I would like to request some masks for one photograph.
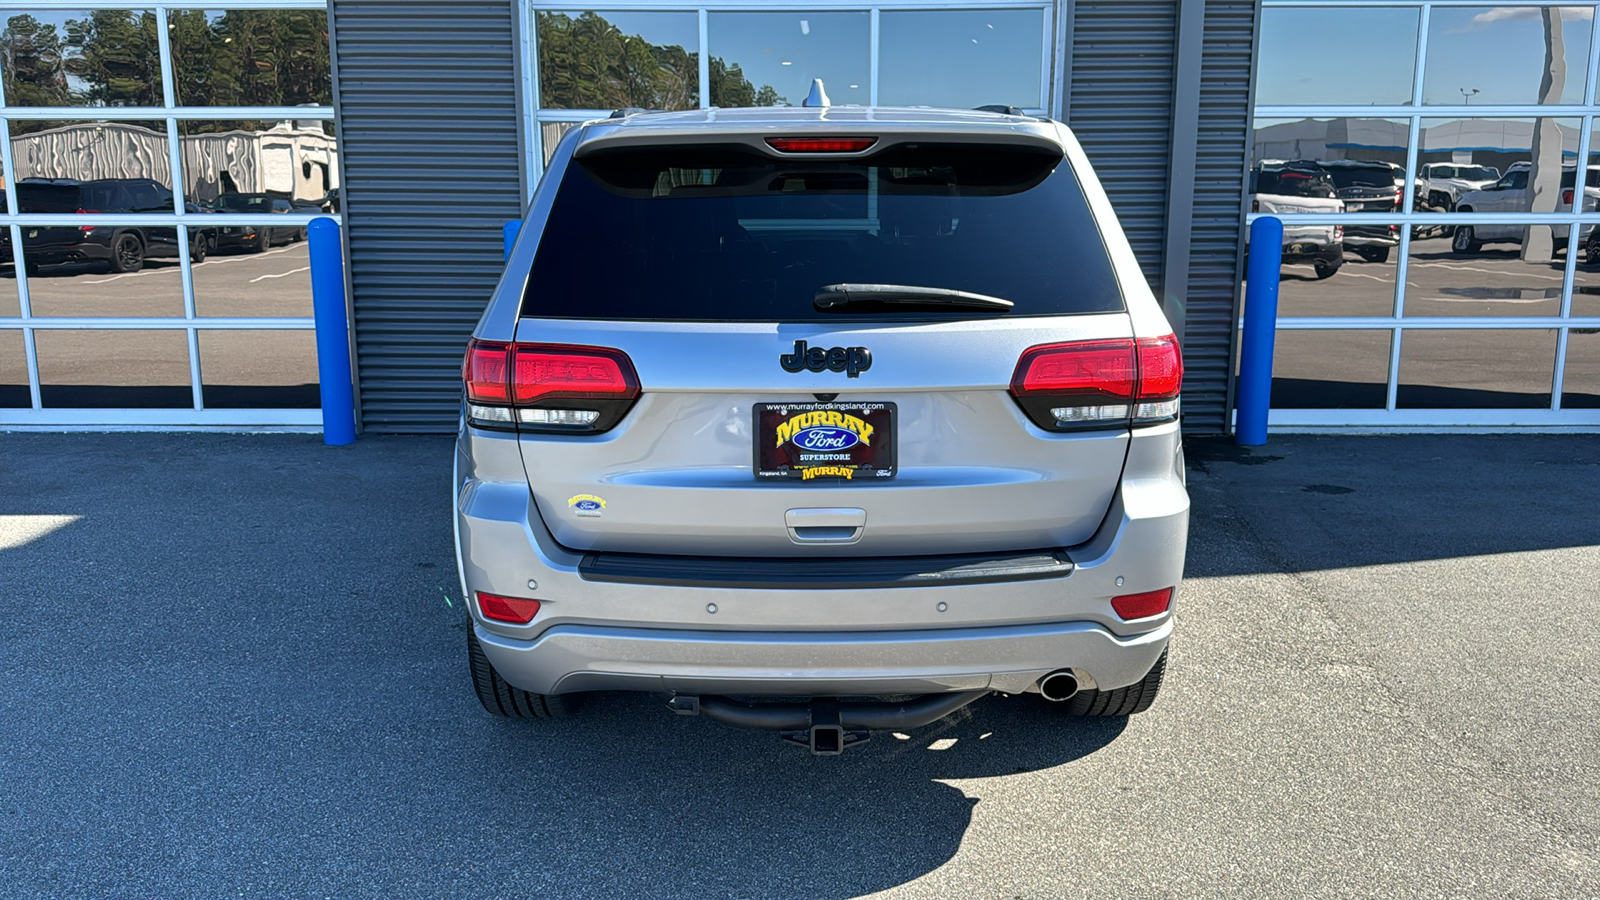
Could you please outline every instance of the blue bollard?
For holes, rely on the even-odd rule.
[[[505,223],[503,227],[503,239],[504,259],[509,260],[522,223],[521,220],[514,220]]]
[[[1243,446],[1261,446],[1267,441],[1269,411],[1284,224],[1274,216],[1255,219],[1250,228],[1244,319],[1237,398],[1236,443]]]
[[[325,445],[343,445],[353,443],[356,439],[348,322],[345,293],[344,266],[339,224],[331,217],[318,217],[307,226],[324,437]]]

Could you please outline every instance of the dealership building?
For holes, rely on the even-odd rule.
[[[0,428],[316,428],[320,422],[306,224],[324,214],[343,224],[358,419],[365,432],[451,432],[459,418],[461,349],[502,271],[502,225],[521,216],[563,131],[623,107],[670,109],[799,104],[821,78],[834,105],[1010,107],[1068,122],[1087,151],[1183,347],[1185,428],[1201,434],[1231,431],[1247,230],[1253,216],[1275,213],[1285,222],[1271,423],[1281,429],[1579,429],[1600,427],[1600,147],[1592,137],[1600,47],[1595,6],[1345,0],[1046,0],[1042,2],[660,2],[553,4],[532,0],[267,0],[197,3],[16,3],[0,12],[0,179]]]

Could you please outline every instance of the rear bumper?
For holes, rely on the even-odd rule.
[[[660,630],[621,627],[557,626],[532,641],[509,640],[477,626],[477,636],[496,669],[510,682],[537,693],[552,694],[598,690],[676,691],[681,693],[835,695],[910,694],[980,690],[1022,693],[1047,673],[1066,666],[1091,674],[1096,684],[1108,687],[1134,683],[1149,671],[1169,641],[1171,620],[1154,630],[1120,638],[1101,626],[1082,622],[1039,625],[888,632],[803,633]]]
[[[560,546],[546,529],[527,486],[515,436],[468,431],[458,443],[455,524],[462,589],[470,599],[478,591],[540,600],[541,610],[530,624],[518,626],[483,619],[475,601],[467,603],[483,650],[501,675],[517,687],[543,694],[612,689],[726,694],[851,695],[978,690],[1023,691],[1048,671],[1073,667],[1083,682],[1110,690],[1142,679],[1167,644],[1173,613],[1127,623],[1109,606],[1112,596],[1178,586],[1183,571],[1188,513],[1177,424],[1148,428],[1130,442],[1127,465],[1106,519],[1091,541],[1065,550],[1072,560],[1068,575],[1024,580],[883,587],[770,587],[745,583],[727,587],[585,579],[584,554]]]

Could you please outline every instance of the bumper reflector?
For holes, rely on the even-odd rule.
[[[477,591],[477,597],[480,610],[485,617],[492,620],[516,624],[526,624],[534,618],[540,607],[540,602],[532,599],[501,596]]]
[[[1169,587],[1158,590],[1114,597],[1111,602],[1113,608],[1119,617],[1125,620],[1147,618],[1165,613],[1169,609],[1174,589]]]

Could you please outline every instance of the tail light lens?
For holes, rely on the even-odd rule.
[[[1332,239],[1335,243],[1342,242],[1344,235],[1344,227],[1341,225],[1334,225],[1332,231]]]
[[[1042,345],[1028,349],[1020,358],[1012,379],[1011,392],[1021,408],[1037,426],[1052,431],[1067,431],[1097,427],[1119,427],[1170,420],[1178,416],[1182,371],[1181,355],[1174,335],[1155,338],[1127,338]]]
[[[611,429],[626,413],[641,392],[637,375],[626,353],[611,348],[470,340],[462,368],[469,422],[482,427],[533,431],[596,433]]]
[[[477,596],[479,608],[484,617],[491,620],[521,625],[530,622],[537,614],[540,608],[540,602],[532,599],[502,596],[477,591]]]
[[[1562,190],[1562,203],[1569,206],[1572,204],[1574,195],[1574,190],[1570,188]]]
[[[1121,619],[1128,620],[1147,618],[1165,613],[1170,607],[1174,588],[1169,587],[1158,590],[1114,597],[1111,601],[1112,608]]]

